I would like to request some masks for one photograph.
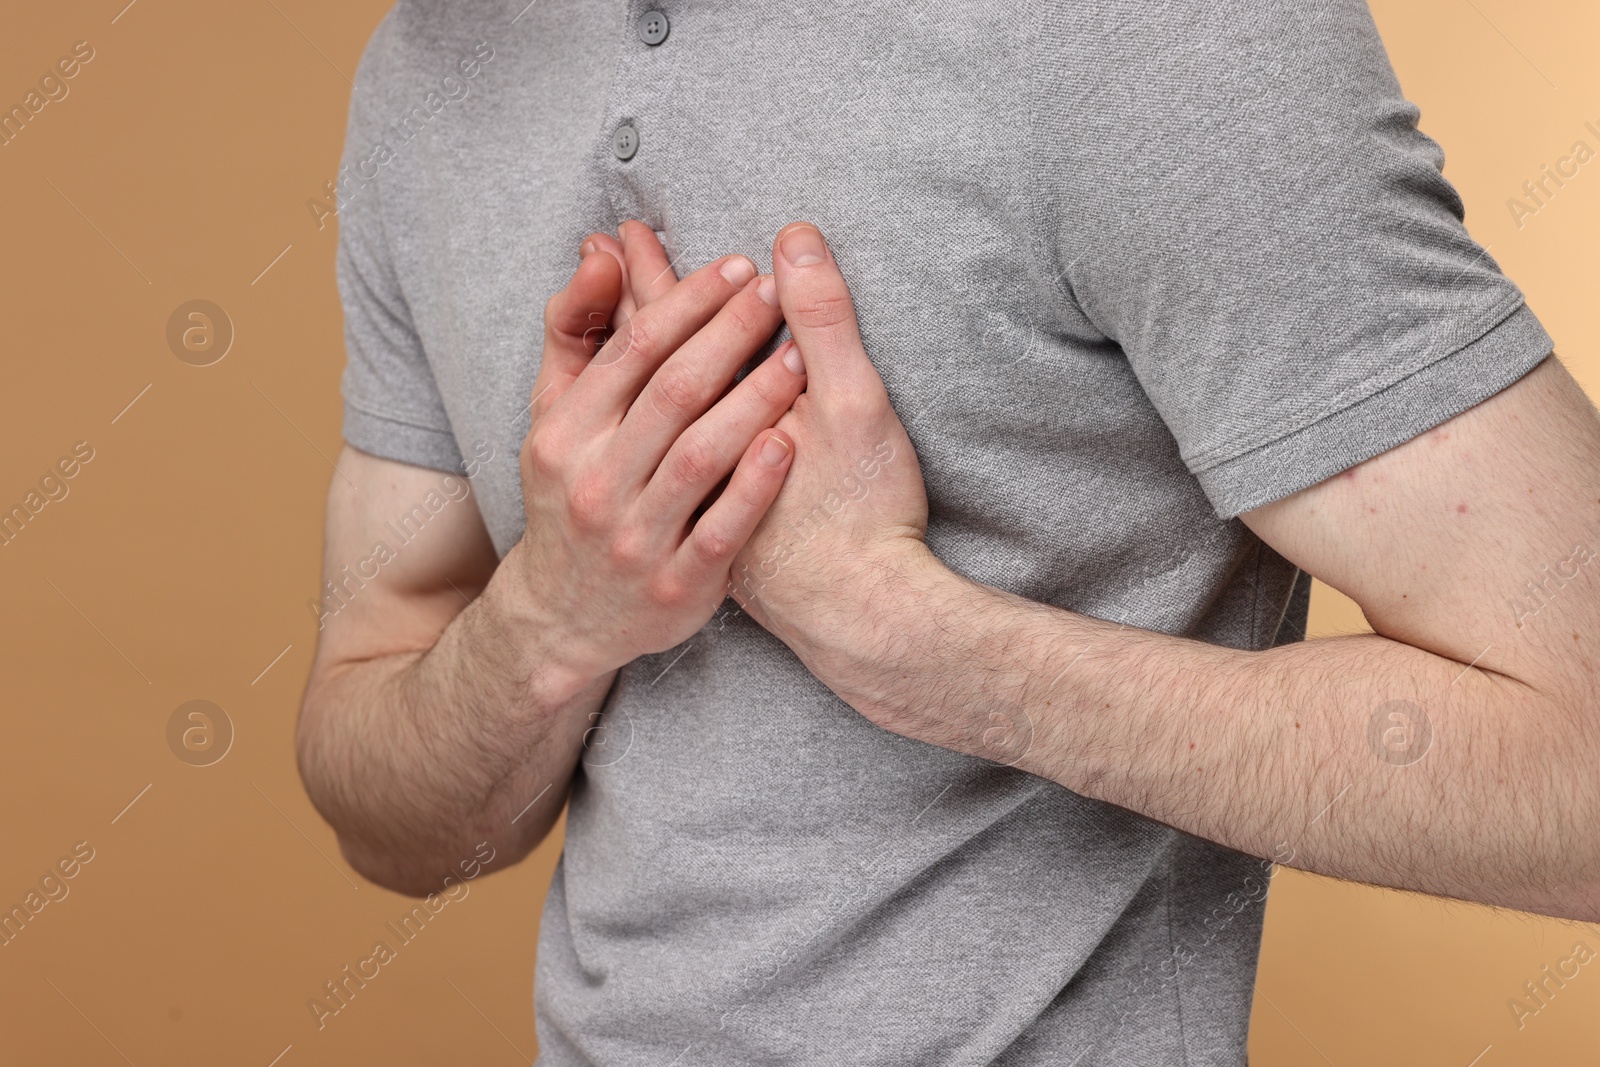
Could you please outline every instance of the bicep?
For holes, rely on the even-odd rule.
[[[380,458],[347,446],[340,455],[328,497],[318,651],[313,675],[343,665],[397,653],[427,651],[466,605],[484,589],[499,561],[466,477]]]
[[[1435,428],[1322,482],[1240,516],[1252,530],[1290,561],[1358,602],[1376,633],[1466,664],[1470,663],[1535,684],[1559,666],[1594,662],[1593,642],[1600,636],[1600,582],[1593,573],[1600,513],[1600,422],[1591,403],[1557,358],[1552,355],[1512,385]]]

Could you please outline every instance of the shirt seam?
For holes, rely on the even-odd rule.
[[[611,71],[605,87],[601,108],[601,122],[596,134],[595,151],[599,153],[601,178],[606,205],[613,219],[620,219],[619,186],[624,184],[624,177],[619,170],[619,163],[628,162],[615,159],[615,152],[608,149],[617,129],[616,124],[625,118],[637,127],[639,116],[625,116],[617,113],[616,104],[619,86],[628,57],[624,50],[629,47],[627,29],[634,16],[635,0],[629,0],[623,7],[621,24],[618,28],[618,45],[612,50]]]
[[[1254,556],[1254,565],[1251,582],[1252,588],[1252,599],[1250,613],[1250,648],[1258,651],[1261,647],[1259,639],[1260,629],[1261,594],[1261,573],[1264,542],[1257,538]]]
[[[1059,278],[1062,287],[1047,283],[1048,295],[1060,298],[1060,288],[1066,288],[1071,301],[1077,304],[1067,269],[1053,270],[1059,263],[1058,249],[1046,240],[1046,212],[1043,181],[1040,174],[1039,127],[1044,72],[1049,63],[1037,62],[1030,65],[1028,84],[1024,167],[1021,171],[1026,177],[1023,193],[1026,205],[1028,243],[1035,261],[1044,267],[1049,278]],[[1025,54],[1042,55],[1042,7],[1029,5],[1031,18],[1027,26],[1027,44],[1031,46]]]
[[[382,260],[380,266],[387,288],[399,300],[404,312],[402,325],[413,340],[433,382],[434,393],[444,402],[438,387],[436,374],[416,321],[412,303],[398,268],[398,262],[387,221],[384,174],[380,174],[368,184],[373,194],[371,208],[382,244]],[[378,63],[365,84],[365,92],[354,102],[371,118],[380,105],[392,77],[390,40],[378,52]],[[455,431],[448,424],[442,429],[418,420],[417,416],[397,415],[368,405],[346,393],[344,400],[347,406],[364,415],[397,425],[453,439]],[[392,37],[398,32],[394,25],[395,12],[391,11],[385,18],[381,31]],[[344,239],[343,227],[354,220],[341,217],[339,223],[341,228],[340,239]],[[362,281],[370,289],[370,281]],[[385,307],[385,313],[394,314]]]
[[[381,172],[371,184],[374,188],[374,213],[383,245],[384,261],[382,268],[404,308],[406,327],[416,342],[418,350],[432,373],[431,361],[416,323],[411,301],[399,272],[398,262],[387,223],[383,176]],[[383,96],[383,85],[388,82],[390,52],[386,47],[383,53],[383,66],[370,83],[368,105],[373,107]],[[359,409],[368,414],[378,414],[366,409]]]
[[[1169,849],[1166,871],[1164,905],[1169,958],[1177,959],[1177,943],[1173,930],[1173,898],[1175,879],[1173,868],[1177,853],[1175,840]],[[1177,1015],[1178,1045],[1182,1055],[1184,1067],[1189,1067],[1188,1044],[1183,1007],[1183,990],[1181,972],[1174,979],[1173,1000]]]
[[[1525,305],[1525,297],[1519,290],[1513,290],[1506,299],[1494,305],[1471,331],[1471,336],[1463,343],[1432,356],[1423,355],[1418,362],[1401,364],[1399,369],[1388,366],[1350,385],[1314,410],[1308,405],[1289,417],[1295,420],[1292,426],[1242,444],[1224,442],[1206,448],[1186,459],[1190,470],[1197,475],[1245,458],[1252,453],[1294,436],[1321,422],[1334,417],[1380,394],[1408,378],[1469,349],[1487,336]]]
[[[410,428],[441,436],[454,438],[454,429],[448,426],[442,428],[417,420],[412,416],[399,415],[378,409],[346,396],[345,401],[346,406],[366,416]]]

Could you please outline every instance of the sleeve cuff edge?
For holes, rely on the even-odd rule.
[[[1259,447],[1195,473],[1219,518],[1226,520],[1309,487],[1421,435],[1509,387],[1552,354],[1554,343],[1524,302],[1520,302],[1481,336],[1389,385]]]

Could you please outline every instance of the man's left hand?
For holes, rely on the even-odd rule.
[[[893,621],[908,591],[942,568],[923,544],[928,514],[922,474],[908,435],[891,406],[883,381],[864,350],[848,288],[818,228],[802,221],[781,229],[774,242],[773,261],[780,305],[793,336],[769,358],[804,360],[808,388],[776,425],[795,440],[797,454],[783,490],[732,567],[732,594],[753,617],[792,648],[812,672],[860,710],[870,700],[870,663],[889,661],[900,631]]]

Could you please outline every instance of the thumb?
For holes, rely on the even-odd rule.
[[[604,340],[612,314],[620,299],[623,281],[623,267],[614,256],[601,252],[584,258],[566,287],[547,302],[544,314],[544,346],[539,371],[533,387],[532,414],[536,419],[575,381]]]
[[[840,393],[868,389],[883,390],[881,379],[866,356],[848,287],[819,229],[808,222],[795,222],[781,229],[774,241],[773,267],[780,305],[808,371],[807,392],[821,400]]]

